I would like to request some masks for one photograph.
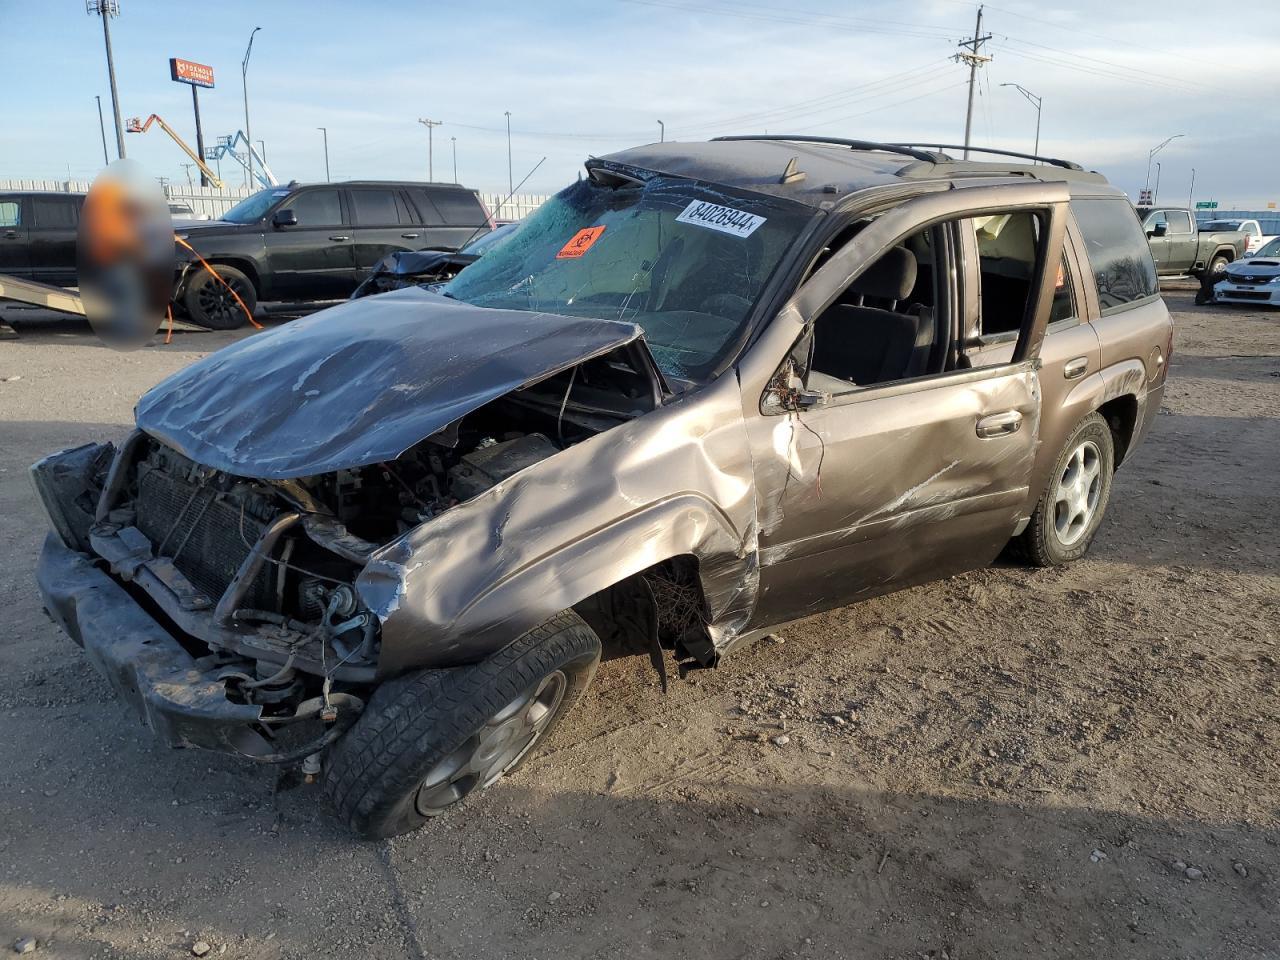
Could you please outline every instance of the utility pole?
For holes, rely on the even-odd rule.
[[[452,157],[453,163],[453,181],[456,185],[458,182],[457,167],[456,136],[451,136]]]
[[[108,165],[110,162],[107,148],[107,144],[105,134],[105,127],[102,110],[101,99],[100,95],[95,95],[100,123],[100,129],[104,158],[104,165]]]
[[[86,12],[102,16],[105,46],[117,141],[118,156],[122,159],[126,156],[118,94],[109,25],[110,17],[119,16],[120,10],[118,0],[86,0]]]
[[[420,118],[418,122],[426,127],[428,131],[429,141],[429,181],[434,182],[433,163],[433,128],[442,125],[442,121]]]
[[[245,184],[246,188],[252,188],[253,166],[253,156],[249,109],[247,91],[247,71],[254,37],[261,27],[255,27],[251,33],[242,64],[242,85],[244,102],[246,151],[248,155]]]
[[[1041,119],[1042,97],[1036,95],[1019,84],[1015,83],[1001,83],[1000,87],[1013,87],[1031,103],[1035,106],[1037,113],[1035,139],[1035,146],[1033,150],[1033,155],[1039,156],[1039,146]]]
[[[193,188],[193,184],[191,174],[191,168],[195,165],[191,163],[183,163],[180,165],[184,168],[189,188]],[[202,175],[202,180],[204,179]]]
[[[324,145],[324,153],[326,177],[326,182],[330,182],[330,176],[329,157],[327,143],[327,127],[318,127],[316,128],[322,132]]]
[[[508,155],[509,181],[509,188],[508,199],[514,193],[513,180],[511,137],[511,130],[510,123],[511,111],[505,111],[507,135]]]
[[[989,34],[983,36],[982,32],[983,5],[978,6],[974,36],[970,39],[961,41],[958,46],[965,48],[965,52],[957,53],[952,57],[955,61],[967,64],[969,68],[968,95],[968,104],[966,113],[964,143],[964,158],[968,160],[974,105],[977,69],[993,58],[980,53],[983,45],[993,37]]]

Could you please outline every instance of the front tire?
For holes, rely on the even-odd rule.
[[[242,272],[234,267],[218,265],[216,269],[221,281],[202,265],[188,282],[183,297],[183,304],[193,323],[211,330],[229,330],[241,328],[254,312],[257,302],[256,291],[250,279]],[[241,302],[226,288],[229,284]]]
[[[601,657],[599,637],[575,612],[565,611],[478,664],[456,668],[420,671],[383,684],[374,694],[358,722],[333,748],[326,767],[325,788],[339,815],[354,832],[370,840],[407,833],[463,801],[465,797],[515,770],[548,736],[589,685]]]
[[[1228,257],[1222,254],[1217,254],[1210,261],[1206,269],[1208,276],[1215,282],[1220,279],[1225,275],[1226,268],[1231,261]]]
[[[1114,442],[1109,425],[1099,413],[1091,413],[1078,423],[1060,453],[1046,489],[1041,497],[1026,529],[1017,540],[1018,552],[1032,565],[1045,567],[1064,564],[1078,559],[1086,553],[1101,523],[1108,503],[1115,466]]]

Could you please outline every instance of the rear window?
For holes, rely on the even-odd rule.
[[[58,198],[37,198],[33,200],[34,221],[36,226],[47,228],[76,228],[78,224],[79,203],[73,200]]]
[[[452,226],[477,227],[485,224],[487,220],[484,210],[475,194],[468,190],[428,190],[423,192],[427,194],[445,224]]]
[[[1083,237],[1097,287],[1101,311],[1105,315],[1158,293],[1158,284],[1154,262],[1135,212],[1126,200],[1119,198],[1077,199],[1072,200],[1070,205]]]

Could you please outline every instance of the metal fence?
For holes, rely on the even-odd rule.
[[[163,188],[169,202],[186,202],[198,216],[218,217],[238,202],[256,191],[241,187],[221,189],[210,187],[189,186],[170,183]],[[548,198],[544,195],[516,195],[509,200],[502,194],[481,193],[481,199],[497,219],[508,220],[521,219],[538,208]],[[0,179],[0,191],[23,191],[86,192],[92,183],[84,180],[26,179]]]

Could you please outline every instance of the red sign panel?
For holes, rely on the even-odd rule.
[[[561,249],[556,255],[556,259],[575,259],[581,257],[596,242],[606,229],[605,225],[601,225],[582,229],[575,234]]]
[[[171,78],[172,80],[202,87],[210,88],[214,87],[214,72],[211,66],[206,65],[178,58],[170,58]]]

